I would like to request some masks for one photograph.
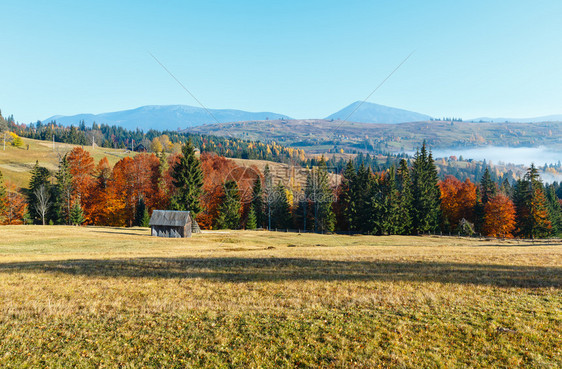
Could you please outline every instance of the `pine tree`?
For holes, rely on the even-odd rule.
[[[396,170],[394,166],[391,166],[384,178],[383,185],[385,197],[384,205],[385,215],[382,224],[382,232],[389,234],[401,234],[403,225],[403,215],[401,209],[402,206],[401,201],[401,196],[396,175]]]
[[[80,200],[76,200],[72,206],[70,214],[70,223],[77,226],[82,224],[83,223],[85,219],[84,218],[83,210],[80,204]]]
[[[411,182],[408,165],[406,159],[401,159],[399,167],[397,171],[397,182],[399,194],[399,206],[397,211],[400,222],[399,226],[397,230],[397,234],[406,235],[411,234],[413,230],[413,197],[412,193]]]
[[[323,157],[319,162],[317,168],[313,168],[309,173],[307,177],[307,184],[305,190],[305,199],[311,203],[313,212],[312,216],[314,227],[313,226],[314,231],[327,232],[332,232],[334,229],[335,221],[335,217],[332,206],[333,200],[333,194],[330,188],[326,163]]]
[[[480,182],[480,194],[481,200],[484,205],[493,197],[497,194],[497,188],[496,183],[492,180],[488,166],[486,166],[485,170]]]
[[[257,218],[256,214],[254,210],[254,207],[250,207],[246,224],[246,229],[253,230],[257,228]]]
[[[549,219],[552,225],[552,234],[558,236],[562,235],[562,207],[558,198],[555,191],[555,187],[553,185],[549,185],[546,191],[546,197],[548,205],[549,215]]]
[[[282,183],[278,183],[274,188],[273,200],[271,204],[271,225],[273,229],[279,228],[282,229],[286,228],[290,228],[292,224],[291,206],[287,197],[287,191],[285,187]]]
[[[139,198],[135,211],[134,227],[135,226],[137,226],[142,227],[144,216],[145,218],[145,213],[148,214],[143,196],[141,195]]]
[[[516,207],[517,233],[521,236],[530,238],[545,237],[549,235],[552,229],[549,217],[547,201],[544,195],[544,187],[539,177],[538,171],[534,165],[531,165],[523,179],[519,179],[516,184],[514,192],[514,202]]]
[[[433,232],[437,230],[439,226],[441,217],[440,202],[440,191],[438,185],[438,178],[436,169],[431,152],[427,152],[425,141],[420,151],[417,151],[414,160],[412,171],[413,197],[414,211],[414,229],[418,232]]]
[[[44,223],[46,212],[48,207],[45,203],[45,199],[50,196],[50,189],[49,178],[51,174],[47,168],[40,167],[37,160],[35,165],[31,172],[31,178],[29,184],[29,189],[27,192],[27,200],[29,205],[28,209],[30,218],[36,223]],[[41,199],[38,198],[38,194],[45,197]],[[40,211],[41,208],[45,211]]]
[[[268,230],[272,229],[273,222],[272,221],[272,211],[274,206],[275,200],[275,190],[273,186],[273,181],[271,172],[268,164],[265,165],[264,172],[264,192],[266,213],[265,215],[267,219],[267,226]]]
[[[3,221],[4,215],[6,211],[7,208],[6,203],[7,199],[6,186],[4,182],[2,173],[0,170],[0,225]]]
[[[513,189],[511,185],[507,176],[504,176],[504,178],[500,187],[500,192],[504,194],[506,196],[510,198],[513,196]]]
[[[149,226],[150,220],[150,216],[147,208],[145,208],[143,214],[142,221],[141,219],[140,227],[148,228]]]
[[[240,209],[241,211],[240,195],[237,183],[234,181],[230,180],[223,183],[223,194],[220,199],[219,216],[216,221],[216,227],[220,229],[238,229],[240,225]]]
[[[171,200],[171,207],[175,210],[189,210],[193,215],[197,215],[201,211],[200,198],[202,192],[203,180],[203,175],[200,161],[195,155],[195,150],[190,140],[182,148],[182,155],[180,159],[174,166],[171,174],[176,191]]]
[[[340,214],[336,218],[337,227],[338,229],[346,231],[350,229],[350,215],[349,208],[352,194],[351,193],[351,186],[355,178],[355,170],[354,166],[353,161],[349,160],[343,172],[343,176],[338,198],[338,205],[340,209]]]
[[[252,201],[251,205],[250,210],[254,212],[254,216],[256,217],[256,227],[264,228],[266,221],[266,215],[264,211],[264,206],[261,177],[260,179],[259,175],[255,180],[252,192]]]
[[[53,199],[55,206],[53,207],[54,213],[51,219],[56,219],[56,223],[61,224],[70,224],[70,216],[72,205],[72,194],[73,190],[72,185],[72,179],[66,155],[59,161],[59,169],[55,176],[56,182]]]

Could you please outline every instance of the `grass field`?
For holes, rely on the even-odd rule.
[[[562,367],[562,245],[516,241],[486,241],[451,238],[306,235],[241,231],[195,235],[192,239],[159,239],[150,237],[147,229],[46,226],[6,226],[0,228],[0,367],[11,367],[289,367]]]

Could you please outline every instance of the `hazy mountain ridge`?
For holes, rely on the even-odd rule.
[[[112,112],[97,114],[79,114],[70,116],[56,115],[42,121],[45,123],[54,120],[63,125],[78,125],[83,119],[86,125],[91,125],[94,121],[99,124],[105,124],[121,126],[131,130],[140,129],[146,131],[151,129],[164,130],[176,130],[211,123],[217,123],[214,118],[222,123],[225,122],[289,118],[285,115],[271,112],[250,112],[232,109],[209,109],[211,116],[205,109],[186,105],[149,105],[134,109]]]
[[[483,117],[471,119],[466,121],[473,122],[484,122],[501,123],[505,122],[514,123],[530,123],[553,122],[562,122],[562,113],[557,115],[552,115],[536,117],[528,118],[504,118],[498,117],[500,118]]]

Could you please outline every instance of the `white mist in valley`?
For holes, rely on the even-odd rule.
[[[481,161],[485,160],[497,164],[505,163],[530,166],[533,162],[537,166],[542,166],[545,164],[555,164],[562,160],[562,152],[543,147],[529,148],[531,147],[502,147],[488,146],[488,147],[464,149],[437,149],[433,150],[434,158],[454,156],[458,158],[463,157],[463,159],[472,159]]]

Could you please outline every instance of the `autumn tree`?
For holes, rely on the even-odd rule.
[[[3,224],[22,224],[27,210],[27,204],[25,198],[17,189],[16,185],[10,181],[6,181],[5,209],[3,219]]]
[[[447,176],[444,181],[439,182],[441,205],[444,221],[446,221],[451,230],[456,229],[463,218],[470,222],[474,222],[474,209],[477,201],[476,186],[467,178],[463,183],[453,176]]]
[[[516,213],[514,204],[508,197],[501,193],[489,199],[485,206],[485,212],[482,230],[485,235],[493,237],[509,238],[513,237],[512,233],[515,229],[515,219]]]
[[[75,147],[67,155],[68,168],[72,179],[73,199],[79,198],[82,200],[88,196],[90,188],[93,182],[93,172],[95,167],[94,160],[88,151],[86,151],[80,147]]]

